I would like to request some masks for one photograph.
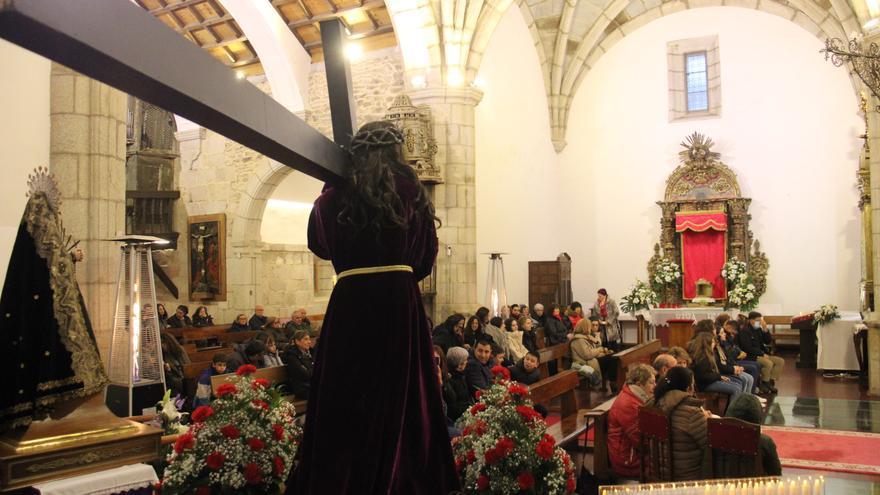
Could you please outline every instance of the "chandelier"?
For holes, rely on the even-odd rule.
[[[852,37],[847,43],[838,38],[832,38],[826,39],[825,46],[820,52],[825,54],[825,59],[831,61],[834,66],[839,67],[848,64],[851,68],[851,72],[854,72],[876,97],[880,98],[880,48],[875,42],[865,45],[859,37]]]

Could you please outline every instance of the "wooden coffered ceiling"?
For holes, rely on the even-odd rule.
[[[143,8],[155,17],[230,67],[242,71],[248,75],[262,74],[263,70],[256,52],[238,24],[218,0],[134,0]],[[393,46],[397,44],[390,17],[383,0],[252,0],[270,2],[315,62],[324,60],[318,21],[339,17],[350,33],[350,39],[359,41],[365,51]]]

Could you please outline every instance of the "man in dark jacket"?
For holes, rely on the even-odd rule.
[[[263,368],[263,356],[266,350],[265,345],[261,342],[257,340],[252,340],[245,345],[240,347],[235,351],[228,355],[226,360],[228,372],[236,372],[238,368],[244,365],[249,364],[253,365],[258,368]]]
[[[763,417],[761,404],[756,396],[748,394],[742,394],[731,402],[726,412],[725,416],[739,419],[759,425],[763,423]],[[763,473],[753,473],[757,476],[781,476],[781,465],[775,444],[772,438],[762,433],[759,440],[759,448],[762,454]]]
[[[313,358],[310,351],[311,347],[311,339],[307,330],[297,330],[293,336],[293,345],[288,348],[286,359],[288,374],[288,384],[290,391],[294,394],[297,399],[304,400],[308,399],[309,392],[314,363]]]
[[[251,330],[259,330],[263,328],[268,322],[268,318],[264,314],[264,307],[261,305],[255,305],[254,315],[249,319],[249,326]]]
[[[737,336],[737,343],[741,350],[747,354],[746,359],[757,361],[761,369],[761,386],[776,394],[775,382],[781,375],[785,362],[781,357],[770,355],[767,347],[772,341],[772,337],[760,312],[753,311],[748,314],[748,324],[739,329]]]
[[[484,340],[478,340],[475,344],[474,348],[469,355],[468,362],[465,372],[465,376],[470,390],[472,394],[478,390],[487,389],[493,382],[493,376],[491,372],[492,356],[492,344]]]

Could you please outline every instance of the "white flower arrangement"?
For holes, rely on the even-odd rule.
[[[736,284],[748,278],[747,266],[745,262],[739,260],[734,256],[729,259],[722,268],[721,275],[727,281],[729,285]]]
[[[656,306],[658,302],[658,295],[648,283],[636,279],[635,285],[630,289],[629,293],[621,298],[621,310],[627,313],[634,314],[638,311],[643,310],[649,310],[652,306]]]
[[[737,307],[741,312],[750,311],[756,307],[758,302],[755,292],[755,287],[747,277],[736,283],[732,289],[728,291],[727,297],[728,307]]]
[[[188,431],[178,437],[168,458],[169,463],[157,488],[163,495],[227,493],[276,493],[287,477],[299,444],[301,430],[294,420],[294,406],[282,398],[280,391],[263,379],[251,379],[250,374],[257,370],[252,365],[241,366],[231,381],[220,386],[216,392],[217,398],[211,405],[198,407],[190,416],[193,422]]]
[[[668,259],[662,258],[655,267],[655,272],[652,280],[652,284],[656,290],[661,290],[670,287],[676,286],[680,283],[681,275],[681,271],[679,265]]]
[[[462,429],[462,435],[454,446],[455,465],[462,482],[463,492],[468,494],[485,493],[508,495],[527,493],[537,495],[561,495],[573,493],[576,487],[574,465],[565,451],[556,445],[554,438],[546,433],[547,426],[540,414],[533,409],[527,386],[510,381],[509,371],[505,367],[497,366],[491,369],[496,378],[492,386],[478,393],[478,402],[462,415],[456,425]]]
[[[815,324],[822,325],[828,324],[841,317],[837,306],[832,304],[827,304],[821,306],[813,315],[813,320]]]

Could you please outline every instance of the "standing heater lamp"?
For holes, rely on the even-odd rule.
[[[127,236],[112,240],[123,242],[118,279],[115,316],[109,360],[109,384],[106,391],[106,405],[115,415],[124,417],[143,414],[143,410],[154,407],[162,398],[165,392],[164,366],[162,354],[156,304],[152,260],[152,245],[168,243],[162,239],[150,236]]]
[[[500,316],[501,312],[501,308],[507,305],[506,287],[502,254],[509,254],[507,253],[484,253],[489,255],[489,260],[486,290],[486,300],[492,316]]]

